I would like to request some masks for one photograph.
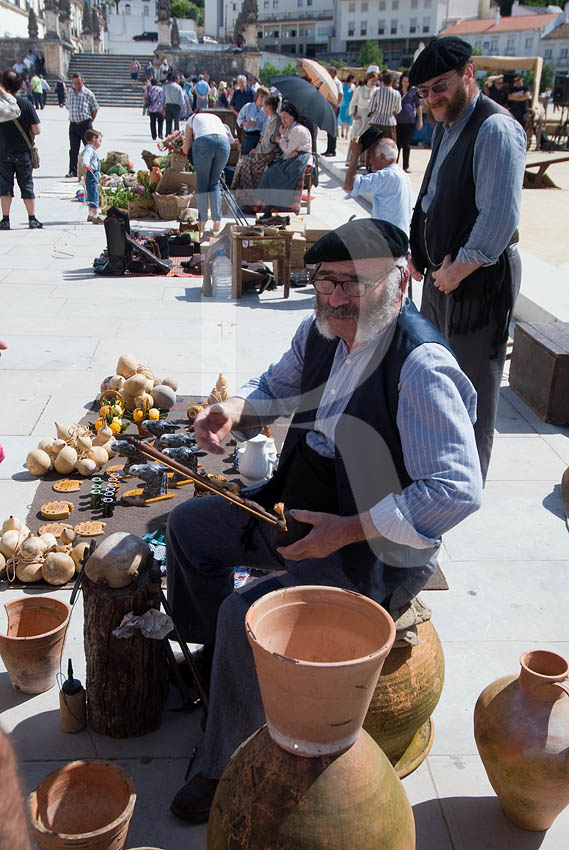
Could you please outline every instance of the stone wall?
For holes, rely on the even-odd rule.
[[[46,70],[48,75],[66,75],[72,51],[71,45],[65,45],[58,41],[23,38],[16,38],[10,39],[0,38],[0,70],[10,69],[14,63],[26,55],[30,48],[37,54],[43,52],[46,62]]]
[[[259,51],[244,51],[240,54],[229,51],[194,52],[186,51],[161,50],[160,55],[166,55],[171,66],[177,71],[187,76],[191,76],[204,73],[217,82],[234,78],[240,73],[245,73],[249,78],[259,75]]]

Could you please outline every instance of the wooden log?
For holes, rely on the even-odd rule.
[[[85,575],[83,583],[84,605],[84,640],[86,659],[86,684],[88,703],[88,723],[93,731],[116,738],[134,737],[150,733],[159,727],[163,708],[168,689],[168,673],[165,643],[161,641],[146,638],[137,630],[133,637],[122,639],[114,637],[112,632],[120,623],[124,615],[132,611],[139,616],[151,608],[160,609],[160,577],[148,568],[140,571],[137,583],[120,589],[111,589],[103,580],[93,584]]]

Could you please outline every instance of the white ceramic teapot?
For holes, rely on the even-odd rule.
[[[239,444],[238,449],[240,478],[246,486],[259,485],[270,478],[277,463],[277,456],[276,447],[273,439],[262,434],[259,434],[253,438]]]

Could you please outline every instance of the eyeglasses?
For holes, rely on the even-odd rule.
[[[450,83],[456,75],[457,77],[459,73],[455,71],[453,75],[430,86],[418,86],[418,93],[422,99],[427,99],[431,92],[435,94],[443,93],[448,90]]]
[[[341,287],[345,294],[351,297],[361,297],[365,296],[368,290],[384,280],[397,267],[403,276],[404,270],[401,266],[394,265],[380,278],[375,281],[368,281],[360,279],[349,279],[342,281],[335,281],[325,277],[320,277],[317,270],[311,281],[318,293],[325,295],[331,295],[337,286]]]

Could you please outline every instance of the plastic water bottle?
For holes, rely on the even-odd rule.
[[[230,300],[232,296],[232,265],[230,259],[225,255],[225,251],[222,249],[216,252],[217,255],[213,264],[213,278],[212,283],[213,295],[216,300]]]

